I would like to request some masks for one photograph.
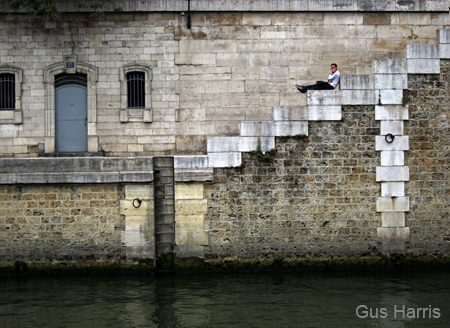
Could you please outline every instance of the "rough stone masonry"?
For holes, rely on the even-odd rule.
[[[0,109],[0,262],[9,263],[20,260],[32,263],[133,263],[155,259],[155,198],[153,156],[174,156],[175,255],[182,257],[219,258],[225,256],[251,258],[269,257],[278,254],[319,257],[352,255],[405,254],[447,254],[449,249],[449,93],[450,26],[448,2],[437,0],[396,1],[314,1],[310,0],[233,2],[229,1],[192,1],[192,27],[187,26],[187,10],[180,1],[160,0],[148,2],[132,1],[111,2],[99,14],[74,7],[71,1],[61,2],[61,21],[28,20],[24,14],[2,11],[0,22],[0,75],[14,76],[15,109]],[[86,151],[74,153],[57,152],[58,105],[55,78],[76,74],[86,76]],[[339,90],[298,94],[293,85],[325,79],[331,62],[337,62],[343,78]],[[139,71],[145,78],[145,107],[128,107],[127,75]]]

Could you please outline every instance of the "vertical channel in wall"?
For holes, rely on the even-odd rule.
[[[153,161],[154,177],[154,189],[155,245],[155,255],[156,271],[159,273],[170,272],[174,272],[175,226],[175,202],[174,198],[175,194],[174,185],[175,180],[174,173],[174,157],[154,157]]]

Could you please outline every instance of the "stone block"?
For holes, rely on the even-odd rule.
[[[176,234],[176,245],[179,247],[177,253],[178,255],[181,250],[184,255],[187,252],[192,252],[192,247],[201,246],[205,246],[209,244],[208,236],[203,227],[204,223],[203,215],[177,215],[175,228]]]
[[[440,72],[440,60],[438,59],[407,59],[407,72],[411,74],[439,74]]]
[[[241,136],[262,136],[266,137],[271,136],[288,136],[303,135],[307,135],[308,131],[308,124],[306,121],[302,122],[282,122],[279,121],[275,122],[241,122]]]
[[[184,183],[180,183],[175,185],[175,198],[176,200],[185,199],[202,199],[204,198],[203,193],[203,184],[199,183],[190,183],[188,184]]]
[[[155,257],[155,248],[153,242],[151,242],[144,246],[132,246],[126,247],[126,252],[127,262],[132,263],[133,263],[133,260],[139,259],[143,259],[147,260],[152,259]]]
[[[151,221],[149,217],[150,216],[129,216],[127,215],[125,219],[125,230],[128,231],[140,231],[147,230],[150,232],[149,233],[153,234],[154,226],[154,219],[152,215]]]
[[[405,227],[405,213],[403,212],[384,212],[382,213],[381,214],[381,219],[382,227]]]
[[[400,196],[405,196],[405,186],[404,182],[382,182],[381,185],[381,196],[385,197]]]
[[[242,164],[242,160],[241,153],[239,152],[226,152],[222,153],[209,153],[208,156],[209,165],[212,167],[217,167],[215,168],[224,167],[222,168],[229,167],[236,167],[241,165]]]
[[[125,172],[120,172],[120,182],[142,182],[140,183],[147,182],[152,182],[153,180],[153,172],[129,172],[123,171]]]
[[[346,90],[367,89],[373,89],[374,87],[374,77],[373,75],[363,74],[355,74],[353,75],[341,75],[340,84],[340,90]]]
[[[371,105],[375,104],[378,99],[375,95],[375,92],[372,90],[312,90],[307,92],[307,105],[323,106],[352,105]]]
[[[407,68],[407,64],[406,60],[402,59],[375,59],[372,63],[372,72],[375,74],[404,74],[408,73]]]
[[[405,54],[407,59],[435,59],[440,58],[439,56],[438,45],[436,44],[407,44],[405,47]]]
[[[376,74],[374,77],[375,82],[374,84],[374,88],[377,89],[407,89],[408,87],[408,81],[407,74]]]
[[[150,184],[129,184],[125,185],[125,199],[131,200],[136,198],[143,199],[153,199],[154,195],[153,186]]]
[[[409,242],[410,238],[410,231],[409,227],[379,227],[378,229],[377,227],[377,232],[378,242],[385,242],[396,241]]]
[[[193,215],[206,214],[207,212],[207,200],[205,199],[184,199],[180,200],[176,200],[175,203],[175,211],[177,215]]]
[[[409,211],[409,197],[377,197],[376,204],[376,211],[379,212],[405,212]]]
[[[175,169],[204,169],[209,167],[208,161],[208,157],[205,155],[201,155],[197,156],[175,156],[174,159],[174,165]]]
[[[379,182],[394,182],[409,181],[409,167],[403,166],[393,166],[387,167],[377,166],[376,169],[376,181]]]
[[[384,120],[380,122],[380,135],[386,135],[390,133],[397,136],[398,135],[403,135],[404,133],[404,126],[403,121],[386,121]]]
[[[409,118],[409,113],[408,108],[407,106],[391,105],[387,105],[385,106],[375,106],[375,119],[378,120],[389,120],[393,121],[400,120],[408,120]]]
[[[273,111],[273,120],[276,121],[299,121],[308,120],[308,107],[306,106],[292,106],[288,107],[280,106],[274,106]]]
[[[376,151],[404,151],[409,150],[409,136],[394,136],[394,137],[391,143],[387,142],[386,140],[386,136],[376,136],[375,139],[375,147]],[[390,140],[389,137],[388,140]]]
[[[216,64],[216,55],[214,54],[206,54],[208,53],[196,54],[189,53],[187,54],[175,54],[175,64],[178,65],[207,65],[211,66]]]
[[[382,105],[399,105],[403,103],[403,90],[379,90],[379,103]]]
[[[342,111],[341,106],[308,106],[308,120],[311,121],[338,121],[342,120]]]
[[[148,238],[147,239],[147,234],[143,231],[123,231],[121,235],[121,242],[122,246],[144,246],[153,243],[153,241]]]
[[[381,166],[403,166],[404,164],[404,151],[381,151],[380,156],[381,154]]]
[[[134,200],[120,200],[120,214],[123,215],[138,216],[142,216],[153,215],[154,211],[154,206],[153,201],[143,200],[142,198],[136,197],[137,198],[143,201],[141,202],[137,201],[133,199]]]
[[[450,29],[439,29],[436,31],[437,37],[437,43],[440,44],[450,44]]]
[[[204,169],[177,169],[175,172],[175,181],[178,182],[211,182],[214,180],[213,173],[213,169],[214,168],[211,167]]]
[[[439,53],[439,58],[442,59],[449,59],[450,57],[450,44],[440,44],[438,45]]]
[[[271,149],[275,147],[275,138],[271,137],[212,137],[207,138],[207,145],[208,153],[221,152],[247,152],[252,151],[257,149],[258,141],[259,139],[261,143],[261,150],[266,151]]]

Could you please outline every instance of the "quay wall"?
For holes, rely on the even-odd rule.
[[[178,7],[179,1],[128,1],[126,9],[112,7],[103,12],[71,8],[67,0],[58,21],[33,20],[20,13],[2,11],[0,22],[0,74],[13,74],[16,79],[16,109],[0,111],[0,264],[26,263],[135,263],[156,261],[157,248],[172,250],[177,257],[209,259],[305,257],[320,258],[349,256],[410,255],[448,255],[450,246],[450,155],[450,25],[447,1],[303,1],[255,1],[251,2],[192,0],[192,13]],[[56,152],[55,75],[81,73],[87,75],[87,151],[78,153]],[[127,107],[126,74],[135,70],[146,72],[145,108]],[[342,75],[339,89],[301,94],[293,86],[325,79],[331,62],[337,63]],[[169,179],[153,166],[154,158],[164,156],[174,158],[174,174]],[[162,183],[155,189],[155,177]]]

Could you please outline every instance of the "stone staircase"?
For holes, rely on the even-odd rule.
[[[338,121],[342,119],[341,105],[375,105],[375,119],[380,121],[380,135],[375,137],[375,146],[381,157],[381,166],[376,167],[376,181],[381,183],[381,193],[376,202],[376,210],[381,213],[381,227],[377,228],[378,241],[382,243],[382,251],[387,254],[401,253],[405,252],[405,242],[409,242],[410,230],[405,225],[405,212],[409,211],[409,197],[405,195],[405,182],[409,181],[409,167],[404,165],[404,152],[409,150],[409,137],[404,134],[403,122],[408,119],[408,107],[403,105],[403,90],[408,88],[408,74],[440,74],[440,59],[450,59],[450,29],[439,29],[437,33],[437,44],[407,44],[405,51],[405,59],[390,59],[374,60],[372,64],[372,74],[364,75],[341,75],[340,90],[308,91],[307,96],[307,106],[291,107],[274,106],[273,121],[261,122],[243,121],[240,126],[240,136],[224,137],[209,137],[207,141],[207,156],[176,157],[175,167],[179,169],[210,169],[216,167],[234,167],[242,164],[241,153],[256,150],[259,138],[263,152],[275,147],[275,136],[308,135],[308,121]]]

